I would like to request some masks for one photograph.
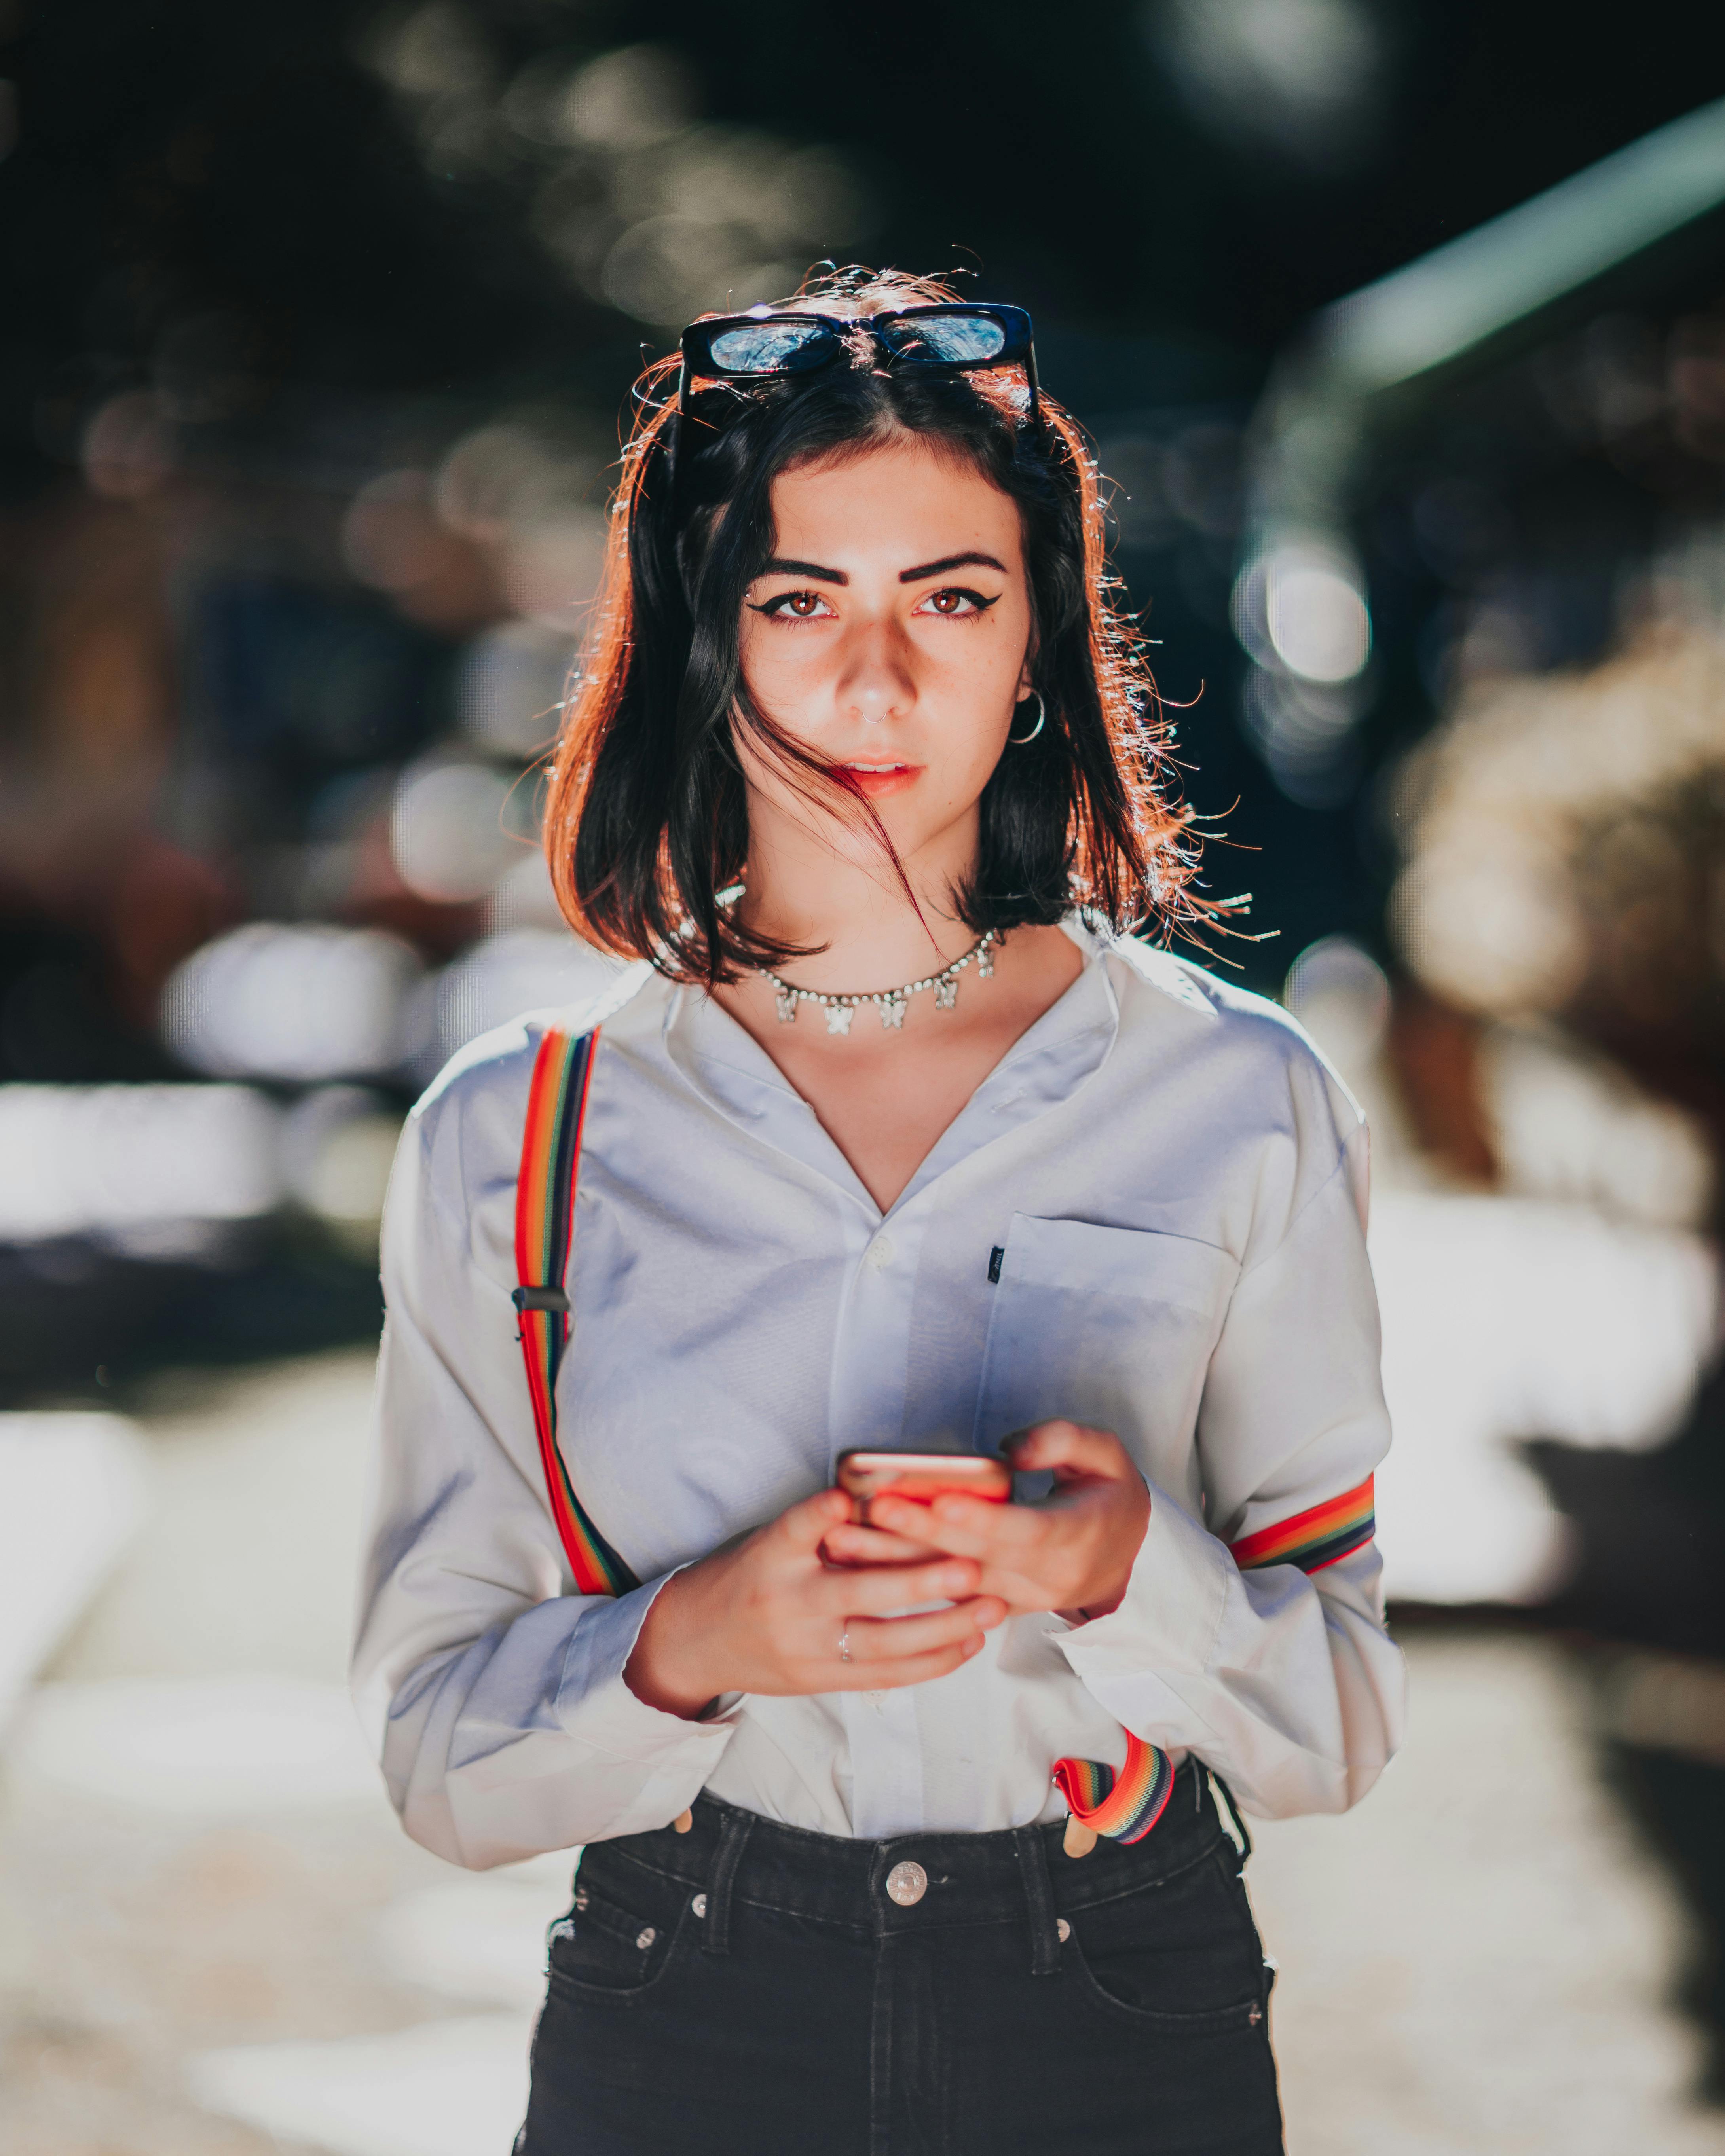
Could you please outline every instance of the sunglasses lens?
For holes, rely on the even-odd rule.
[[[709,348],[714,365],[730,372],[759,373],[794,370],[814,364],[824,357],[833,341],[829,331],[815,323],[765,320],[726,329],[712,336]]]
[[[1001,324],[985,315],[957,314],[952,315],[900,317],[881,326],[882,334],[897,358],[906,362],[948,365],[985,361],[999,357],[1009,341]]]

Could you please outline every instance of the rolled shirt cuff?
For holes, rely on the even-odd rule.
[[[1209,1667],[1235,1568],[1224,1546],[1173,1500],[1152,1484],[1150,1520],[1119,1606],[1109,1614],[1055,1635],[1055,1643],[1086,1687],[1127,1728],[1153,1743],[1189,1745],[1202,1738],[1189,1697],[1190,1679],[1203,1677]],[[1169,1680],[1189,1680],[1178,1691]]]
[[[719,1710],[703,1720],[685,1719],[644,1702],[629,1686],[624,1672],[651,1606],[675,1570],[614,1600],[595,1601],[584,1611],[570,1635],[556,1698],[557,1716],[564,1731],[590,1748],[668,1778],[678,1789],[689,1789],[675,1809],[680,1810],[701,1787],[734,1732],[743,1695],[727,1694]]]

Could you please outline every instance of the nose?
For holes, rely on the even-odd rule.
[[[840,716],[880,725],[906,713],[915,701],[916,692],[906,640],[891,622],[861,624],[848,643],[835,693]]]

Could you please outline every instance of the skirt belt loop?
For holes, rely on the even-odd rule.
[[[702,1952],[711,1955],[725,1955],[730,1953],[729,1928],[733,1882],[756,1815],[742,1810],[727,1810],[723,1819],[707,1892],[706,1917],[702,1928]]]
[[[1014,1830],[1013,1835],[1024,1894],[1031,1944],[1031,1973],[1034,1977],[1057,1974],[1060,1967],[1059,1939],[1052,1891],[1041,1830],[1033,1827]]]

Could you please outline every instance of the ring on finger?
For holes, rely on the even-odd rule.
[[[841,1632],[838,1649],[839,1659],[848,1665],[852,1660],[850,1647],[849,1630],[847,1625]]]

